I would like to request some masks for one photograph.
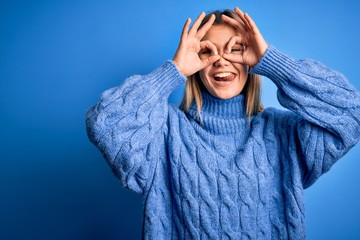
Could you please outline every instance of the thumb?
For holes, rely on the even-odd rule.
[[[231,62],[239,63],[243,63],[243,57],[241,55],[237,55],[229,53],[224,53],[223,56],[225,59]]]
[[[203,67],[206,67],[212,64],[220,59],[220,56],[218,55],[213,55],[209,57],[203,60],[202,59],[202,63]]]

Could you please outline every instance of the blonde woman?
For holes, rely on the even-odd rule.
[[[217,11],[206,15],[202,12],[190,28],[190,19],[186,20],[178,48],[173,59],[166,62],[160,67],[147,75],[130,77],[121,86],[110,89],[103,93],[99,102],[88,110],[86,123],[89,138],[100,150],[124,186],[144,196],[144,216],[143,239],[305,239],[304,189],[310,186],[353,146],[358,142],[360,134],[360,96],[358,91],[339,73],[313,60],[295,60],[267,44],[256,25],[249,15],[237,8],[233,10]],[[279,102],[290,111],[282,111],[271,108],[264,109],[260,100],[260,75],[266,76],[277,85]],[[186,89],[180,108],[168,104],[168,95],[186,81]]]

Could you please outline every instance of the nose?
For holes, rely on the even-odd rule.
[[[218,54],[220,55],[220,59],[215,62],[214,61],[214,66],[216,67],[225,66],[229,65],[230,62],[223,57],[223,53],[220,53],[222,54]]]

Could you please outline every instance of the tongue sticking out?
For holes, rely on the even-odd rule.
[[[216,81],[225,81],[223,82],[232,81],[234,78],[234,74],[224,74],[222,75],[215,75],[214,78]]]

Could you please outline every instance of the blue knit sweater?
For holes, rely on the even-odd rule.
[[[168,95],[186,80],[170,61],[146,76],[132,76],[119,87],[109,89],[103,93],[99,102],[88,111],[86,123],[89,138],[100,150],[124,186],[143,195],[145,204],[143,235],[144,239],[305,239],[304,189],[310,186],[358,141],[360,134],[360,95],[341,74],[317,62],[310,60],[294,60],[271,46],[260,61],[250,72],[269,77],[277,86],[279,103],[291,111],[282,111],[270,108],[252,117],[250,123],[245,113],[244,99],[242,95],[226,100],[218,99],[207,93],[203,93],[202,124],[196,114],[195,102],[186,114],[176,107],[168,104]]]

